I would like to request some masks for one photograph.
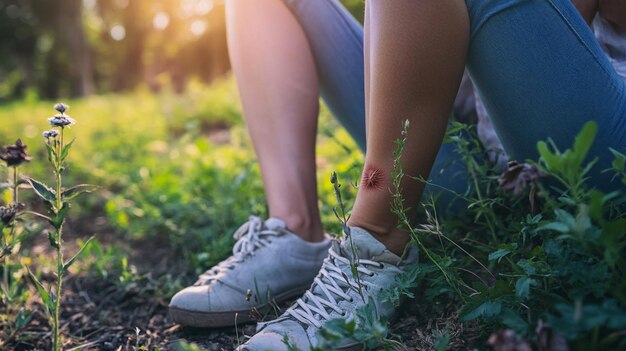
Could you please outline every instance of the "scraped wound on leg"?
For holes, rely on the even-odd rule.
[[[364,170],[362,176],[361,182],[361,186],[366,190],[383,190],[383,176],[384,174],[382,170],[378,168],[370,166],[367,166]]]

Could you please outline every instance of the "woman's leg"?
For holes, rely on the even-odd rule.
[[[282,0],[292,13],[300,25],[307,38],[317,69],[319,80],[320,94],[333,114],[347,130],[361,149],[365,150],[365,110],[363,56],[363,31],[361,26],[345,9],[337,0]]]
[[[285,5],[279,0],[257,0],[253,1],[227,1],[229,53],[239,88],[249,131],[256,151],[262,174],[270,215],[284,220],[289,229],[307,241],[319,241],[323,239],[323,231],[318,208],[315,166],[315,142],[317,129],[318,103],[318,78],[313,57],[306,38],[299,24]]]
[[[364,71],[367,70],[368,55],[364,55],[363,28],[336,0],[283,0],[300,24],[307,37],[317,68],[321,96],[333,114],[346,129],[361,148],[365,151],[365,96],[368,85],[364,80]],[[455,200],[449,192],[440,192],[440,186],[462,194],[467,188],[467,175],[465,167],[460,160],[453,144],[444,144],[439,151],[429,178],[437,187],[426,186],[427,193],[438,196],[440,206],[454,210],[459,210],[460,201],[448,206]]]
[[[366,52],[368,104],[366,170],[379,173],[364,178],[359,189],[357,201],[349,221],[351,226],[350,239],[334,244],[310,290],[278,319],[259,326],[257,334],[237,350],[286,350],[285,337],[296,349],[309,350],[311,345],[318,345],[317,332],[324,322],[336,318],[357,319],[355,311],[369,301],[375,306],[377,315],[384,319],[392,315],[393,306],[379,296],[383,290],[394,285],[406,262],[414,262],[414,255],[408,255],[405,262],[399,256],[409,238],[395,230],[397,220],[390,211],[391,199],[390,191],[393,162],[394,141],[401,137],[402,121],[406,119],[413,121],[409,131],[412,138],[406,147],[413,148],[421,142],[423,146],[417,154],[403,159],[406,174],[428,176],[432,164],[436,156],[463,71],[468,29],[465,7],[463,1],[370,0],[366,22]],[[422,189],[417,183],[407,183],[402,191],[408,203],[417,203]],[[354,341],[342,338],[340,345],[346,346]],[[359,261],[357,267],[351,266],[354,259]],[[375,238],[365,230],[353,226],[358,226],[371,231]]]
[[[369,68],[366,72],[367,100],[367,151],[362,180],[349,224],[367,229],[396,254],[401,253],[409,239],[407,235],[396,227],[398,222],[396,216],[390,212],[394,146],[394,141],[400,138],[404,119],[409,121],[408,137],[401,163],[406,175],[428,177],[441,143],[451,109],[463,72],[469,35],[469,21],[463,0],[429,1],[401,0],[389,1],[369,1],[366,16],[366,41],[368,49],[365,55]],[[401,192],[408,207],[415,208],[423,189],[423,185],[413,180],[402,181]]]
[[[372,66],[368,73],[370,88],[368,99],[368,150],[364,172],[365,179],[376,173],[380,175],[381,187],[360,187],[350,224],[370,230],[391,249],[397,252],[408,239],[395,228],[396,219],[389,211],[390,196],[388,192],[394,140],[400,137],[400,122],[405,119],[411,121],[405,155],[402,160],[405,173],[412,176],[428,174],[436,150],[440,142],[446,115],[457,87],[468,41],[468,9],[471,22],[468,68],[482,96],[507,151],[516,159],[537,158],[536,142],[551,137],[561,149],[571,146],[575,135],[588,120],[596,120],[599,126],[598,138],[590,153],[600,159],[592,174],[598,186],[614,189],[618,185],[608,182],[612,175],[600,172],[611,164],[610,147],[623,151],[626,147],[626,88],[606,59],[592,34],[569,0],[521,1],[489,1],[467,0],[467,9],[458,1],[432,3],[416,2],[369,2],[371,32],[369,58]],[[409,180],[403,186],[402,193],[408,204],[413,204],[421,190],[419,183]],[[420,17],[419,21],[407,14]],[[394,40],[388,40],[394,32]]]
[[[575,136],[587,121],[595,120],[598,125],[598,135],[587,159],[600,158],[591,173],[591,183],[605,190],[614,190],[620,187],[618,181],[611,183],[612,174],[600,172],[609,167],[612,157],[608,147],[626,152],[626,86],[613,69],[589,28],[569,0],[535,0],[531,1],[513,0],[466,0],[471,20],[471,36],[467,66],[471,76],[493,121],[494,126],[510,158],[515,160],[537,159],[536,142],[550,137],[562,151],[572,146]]]
[[[330,241],[324,237],[318,209],[315,167],[315,142],[318,107],[318,79],[311,51],[300,26],[281,0],[227,1],[228,42],[233,67],[238,82],[250,134],[254,143],[262,173],[271,219],[264,221],[254,216],[235,233],[238,240],[233,249],[233,255],[200,275],[195,284],[180,291],[172,299],[169,306],[171,319],[180,324],[198,327],[230,326],[255,319],[255,311],[269,307],[269,300],[280,301],[300,295],[312,282],[328,252]]]

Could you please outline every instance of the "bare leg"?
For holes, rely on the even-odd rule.
[[[291,13],[280,0],[256,0],[252,1],[227,1],[228,42],[232,65],[238,83],[248,127],[259,161],[269,208],[270,216],[283,219],[290,230],[309,241],[322,241],[323,233],[318,206],[315,166],[315,139],[317,130],[318,102],[318,78],[312,54],[302,29]]]
[[[371,232],[392,251],[398,254],[402,252],[409,239],[407,234],[397,228],[397,218],[390,212],[391,198],[394,141],[401,137],[402,121],[410,120],[409,135],[402,160],[402,164],[405,174],[427,178],[442,140],[455,95],[462,77],[469,37],[469,21],[465,3],[461,0],[428,1],[424,0],[370,0],[367,4],[365,37],[366,49],[366,112],[367,150],[363,177],[349,225],[362,227]],[[407,205],[415,208],[423,189],[422,184],[407,178],[402,184],[402,194]]]

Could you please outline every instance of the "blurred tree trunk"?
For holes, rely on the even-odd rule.
[[[24,86],[27,88],[31,88],[36,87],[35,73],[34,56],[33,54],[29,53],[16,52],[14,55],[15,61],[20,69],[23,73],[24,81]]]
[[[114,79],[114,90],[119,91],[133,88],[143,81],[144,73],[144,66],[143,62],[145,47],[145,42],[148,35],[151,23],[148,8],[144,7],[151,2],[142,2],[134,0],[130,0],[127,5],[123,10],[121,18],[121,23],[125,29],[125,37],[121,42],[117,43],[123,51],[123,57],[118,70]]]
[[[68,50],[71,87],[71,95],[81,97],[94,93],[94,83],[90,49],[86,39],[84,27],[82,19],[82,0],[64,0],[58,2],[58,32],[62,37],[66,44]]]
[[[208,52],[211,56],[211,62],[210,71],[207,77],[212,80],[218,77],[222,76],[230,70],[230,61],[228,55],[226,36],[226,22],[224,10],[224,5],[219,5],[211,14],[210,21],[214,29],[211,33],[211,38],[209,43],[210,47]]]

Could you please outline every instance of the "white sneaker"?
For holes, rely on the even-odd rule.
[[[233,247],[233,255],[199,276],[198,280],[195,284],[180,291],[172,299],[169,306],[170,316],[174,322],[184,325],[196,327],[221,327],[230,326],[255,320],[260,312],[270,307],[270,303],[279,302],[301,296],[307,290],[320,268],[328,252],[331,240],[327,238],[322,242],[314,243],[307,242],[287,230],[284,222],[276,218],[271,218],[264,222],[259,217],[251,216],[248,222],[243,225],[235,232],[234,237],[238,240]]]
[[[365,230],[357,227],[350,227],[351,240],[346,238],[342,243],[334,241],[327,258],[309,290],[278,319],[257,325],[257,334],[236,350],[241,351],[286,351],[296,349],[302,351],[307,351],[320,344],[318,332],[326,321],[339,318],[347,320],[355,319],[357,309],[372,301],[378,317],[392,317],[395,311],[393,304],[381,300],[381,293],[384,289],[395,286],[397,275],[403,272],[403,267],[411,261],[416,261],[416,253],[405,260],[392,253],[381,243]],[[342,350],[362,349],[362,345],[354,340],[341,340],[339,345],[333,349]],[[353,252],[357,254],[356,265],[358,273],[358,282],[354,277],[351,269],[350,262]],[[285,338],[289,339],[290,349],[285,343]],[[361,289],[359,293],[359,282]]]

